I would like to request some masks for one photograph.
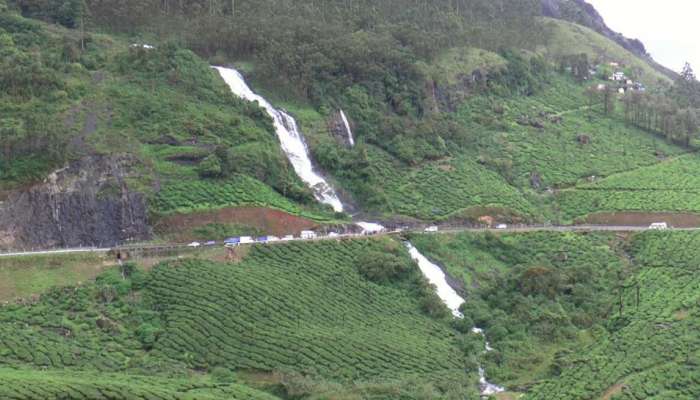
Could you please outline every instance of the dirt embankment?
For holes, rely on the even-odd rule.
[[[182,240],[189,240],[188,234],[192,229],[210,224],[235,224],[251,227],[271,235],[280,236],[291,234],[297,235],[303,230],[309,230],[317,227],[316,223],[310,220],[281,211],[267,208],[255,207],[240,207],[236,208],[225,208],[219,210],[186,214],[178,214],[162,218],[155,223],[155,230],[160,234],[179,234]]]
[[[654,223],[665,222],[673,227],[680,228],[691,228],[700,227],[700,214],[678,213],[656,213],[634,212],[618,212],[614,213],[600,213],[592,214],[585,218],[582,222],[588,224],[620,226],[648,226]]]

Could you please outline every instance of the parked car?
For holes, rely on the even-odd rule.
[[[241,237],[240,238],[240,244],[251,244],[255,243],[255,240],[250,236],[243,236]]]
[[[328,235],[328,237],[332,238],[336,238],[340,236],[337,232],[329,232]]]
[[[279,237],[275,236],[269,236],[267,238],[269,243],[270,242],[277,242],[281,240]]]
[[[217,244],[216,241],[208,241],[203,245],[208,246],[213,246]]]
[[[294,236],[292,235],[287,235],[285,236],[280,240],[285,241],[290,241],[294,240]]]
[[[425,228],[425,230],[423,231],[430,233],[438,232],[439,231],[439,227],[437,226],[432,226]]]
[[[503,230],[508,228],[509,227],[505,224],[498,224],[496,227],[496,229]]]
[[[198,242],[191,242],[193,243],[189,243],[187,246],[192,248],[196,248],[201,246],[202,245]]]
[[[670,228],[666,222],[660,222],[658,223],[652,223],[649,228],[649,229],[654,230],[666,230]]]

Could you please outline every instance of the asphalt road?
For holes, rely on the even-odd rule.
[[[509,227],[505,229],[485,228],[457,227],[442,227],[439,231],[431,234],[470,232],[496,232],[509,233],[542,231],[563,232],[591,232],[595,231],[612,232],[637,232],[649,230],[649,227],[635,226],[615,226],[593,225],[573,225],[571,226],[521,226]],[[49,255],[83,253],[104,253],[109,252],[112,248],[74,248],[72,249],[52,249],[33,251],[0,253],[0,258],[5,257],[16,257],[40,255]],[[347,234],[336,237],[320,236],[313,240],[330,240],[339,238],[356,237],[360,237],[365,236],[360,234]],[[672,228],[668,230],[681,231],[691,231],[700,230],[700,228]],[[403,232],[418,233],[423,233],[423,230],[411,229]],[[187,244],[172,244],[168,246],[183,247],[187,247]],[[397,234],[402,232],[396,231],[382,233],[385,234]],[[156,248],[165,246],[151,246],[145,245],[144,248]],[[302,241],[302,239],[296,238],[295,241]]]

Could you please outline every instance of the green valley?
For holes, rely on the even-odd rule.
[[[0,0],[0,400],[480,400],[688,400],[700,398],[700,199],[700,85],[689,63],[679,74],[656,62],[642,42],[613,31],[586,0],[179,0]]]

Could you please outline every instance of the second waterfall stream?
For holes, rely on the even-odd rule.
[[[212,67],[216,69],[235,95],[248,101],[257,102],[268,114],[273,119],[275,130],[283,150],[289,159],[296,173],[314,192],[316,199],[322,203],[330,205],[337,212],[342,212],[344,208],[342,203],[332,186],[319,174],[314,171],[307,147],[301,134],[295,119],[283,111],[275,108],[261,96],[253,92],[251,88],[247,85],[242,75],[235,69],[220,67]]]
[[[422,254],[410,243],[406,242],[406,245],[412,258],[416,261],[421,271],[431,284],[435,285],[438,295],[451,311],[456,318],[463,318],[462,314],[459,310],[460,306],[466,301],[448,284],[446,275],[440,267],[432,262]],[[488,396],[505,391],[503,387],[498,386],[487,381],[483,367],[479,366],[480,391],[483,396]],[[477,328],[473,328],[473,332],[485,336],[482,329]],[[487,340],[485,343],[485,352],[493,351]]]

